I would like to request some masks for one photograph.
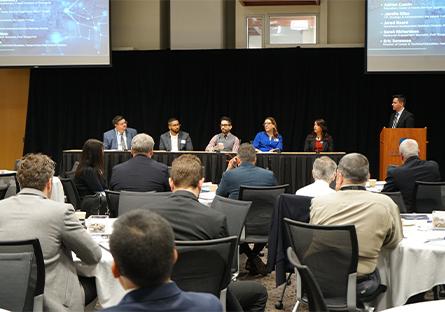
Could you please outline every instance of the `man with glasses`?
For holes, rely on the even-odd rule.
[[[232,128],[232,122],[229,117],[223,116],[220,120],[221,133],[214,135],[207,146],[205,150],[208,151],[220,151],[237,153],[240,144],[240,140],[234,135],[230,132]]]
[[[137,133],[137,129],[129,128],[127,126],[127,122],[123,116],[118,115],[113,118],[112,123],[115,128],[108,131],[103,134],[103,139],[104,149],[109,150],[117,150],[126,151],[131,149],[131,142],[133,138]]]
[[[181,125],[177,118],[170,118],[168,121],[168,126],[169,130],[160,136],[159,150],[163,150],[175,152],[180,151],[192,151],[193,149],[192,141],[190,135],[186,132],[180,130]]]

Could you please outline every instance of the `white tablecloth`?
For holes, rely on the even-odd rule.
[[[435,301],[429,301],[412,304],[397,307],[386,310],[383,311],[387,312],[417,312],[421,311],[428,312],[441,312],[445,311],[445,300],[437,300]]]
[[[407,221],[403,220],[405,224],[409,224],[403,228],[405,238],[399,244],[395,249],[391,250],[384,249],[379,260],[378,267],[381,276],[382,284],[388,285],[388,290],[379,299],[377,307],[378,311],[403,305],[413,295],[430,290],[435,285],[445,284],[445,230],[436,230],[432,228],[431,215],[427,215],[431,220],[423,220]]]

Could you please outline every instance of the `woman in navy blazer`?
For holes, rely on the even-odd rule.
[[[283,141],[282,136],[278,133],[277,124],[273,117],[267,117],[265,120],[263,125],[265,130],[258,133],[257,134],[252,144],[257,151],[266,152],[277,152],[282,151],[283,147]]]
[[[331,136],[327,133],[327,129],[326,120],[322,119],[315,120],[313,129],[314,131],[307,136],[305,141],[304,150],[306,152],[332,152],[334,148],[333,140]]]

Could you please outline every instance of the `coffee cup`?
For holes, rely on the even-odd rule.
[[[371,179],[367,180],[369,181],[369,186],[372,187],[376,187],[376,184],[377,180],[375,179]]]

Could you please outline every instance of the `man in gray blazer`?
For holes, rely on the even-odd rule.
[[[168,126],[169,130],[160,136],[159,150],[174,151],[172,152],[179,151],[192,151],[193,147],[191,138],[188,133],[180,130],[181,126],[177,118],[170,118],[168,121]]]
[[[133,138],[137,133],[137,129],[129,128],[127,126],[127,122],[123,116],[118,115],[113,118],[112,123],[115,128],[108,131],[103,134],[103,139],[104,149],[109,150],[120,150],[125,151],[131,149],[131,142]]]
[[[98,263],[101,258],[101,250],[82,226],[75,215],[73,205],[61,203],[48,199],[51,193],[53,175],[55,164],[48,156],[40,154],[28,154],[20,161],[17,171],[17,178],[22,190],[17,195],[0,201],[0,240],[4,241],[11,240],[24,240],[38,238],[40,242],[43,253],[45,268],[44,311],[83,311],[85,299],[83,290],[72,259],[72,251],[85,263],[92,265]]]

